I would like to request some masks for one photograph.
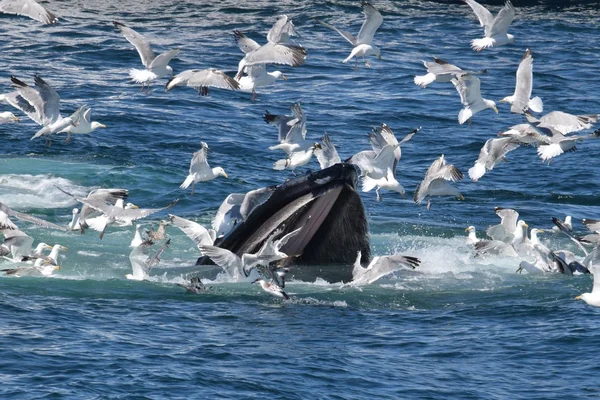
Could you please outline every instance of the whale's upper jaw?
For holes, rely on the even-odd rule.
[[[259,247],[274,231],[281,229],[281,235],[301,227],[300,233],[287,243],[282,251],[289,255],[297,255],[298,264],[352,264],[359,249],[363,252],[363,261],[368,261],[370,253],[366,218],[361,200],[356,191],[358,181],[356,168],[352,164],[340,163],[328,168],[288,180],[276,188],[267,201],[252,211],[245,221],[238,226],[216,245],[226,248],[240,255],[257,251]],[[208,260],[200,258],[197,264],[205,264]],[[330,252],[330,245],[336,251]],[[337,249],[335,243],[339,244]]]

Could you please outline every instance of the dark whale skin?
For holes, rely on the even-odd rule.
[[[370,259],[370,246],[368,232],[368,224],[363,204],[357,192],[357,172],[353,164],[341,163],[328,168],[291,179],[276,187],[267,201],[253,210],[244,222],[238,225],[226,236],[216,241],[215,245],[229,250],[239,255],[256,252],[268,237],[276,230],[281,229],[279,237],[298,228],[303,227],[302,231],[288,242],[281,250],[287,254],[295,256],[290,271],[295,279],[310,281],[319,278],[332,282],[342,281],[347,282],[352,279],[352,269],[358,251],[362,252],[362,263],[368,263]],[[213,263],[206,257],[200,257],[196,264],[205,265]]]

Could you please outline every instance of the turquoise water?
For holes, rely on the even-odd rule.
[[[419,125],[423,130],[403,147],[397,175],[407,190],[408,200],[390,192],[377,204],[374,193],[361,194],[368,214],[374,255],[402,252],[422,259],[417,271],[398,274],[361,289],[342,287],[340,283],[291,281],[287,289],[293,300],[283,303],[251,285],[217,279],[208,294],[192,295],[175,286],[196,271],[197,249],[179,230],[168,229],[173,242],[147,282],[128,282],[131,229],[110,228],[102,241],[93,233],[53,232],[15,221],[36,240],[67,245],[59,271],[50,279],[0,277],[0,398],[8,398],[514,398],[596,398],[600,394],[594,350],[599,343],[597,310],[572,299],[591,288],[591,276],[536,276],[514,274],[520,260],[500,257],[476,259],[465,240],[465,226],[474,225],[481,231],[498,220],[492,209],[497,206],[516,208],[531,227],[550,228],[552,216],[572,215],[580,231],[580,218],[599,218],[598,141],[587,141],[545,166],[532,148],[520,148],[476,183],[467,179],[457,184],[466,199],[434,198],[430,212],[409,200],[429,164],[442,153],[466,174],[486,139],[523,120],[500,103],[498,116],[489,110],[476,114],[471,127],[455,122],[461,105],[454,87],[436,83],[423,91],[411,82],[415,74],[425,74],[420,60],[436,56],[465,68],[490,70],[481,80],[483,97],[498,100],[513,92],[515,70],[527,46],[534,54],[534,95],[542,97],[546,111],[599,112],[600,13],[594,5],[579,8],[521,7],[511,30],[518,44],[474,53],[468,43],[483,34],[467,5],[417,1],[376,3],[385,19],[375,38],[384,58],[356,71],[341,62],[351,50],[343,38],[310,20],[314,15],[356,33],[362,20],[357,4],[346,2],[218,2],[75,2],[46,4],[61,18],[57,26],[47,27],[23,18],[0,15],[0,93],[10,91],[10,74],[30,81],[36,72],[59,90],[64,115],[86,102],[92,109],[93,118],[109,127],[65,144],[56,139],[51,147],[29,139],[38,128],[28,119],[17,125],[0,125],[0,202],[66,225],[76,204],[53,185],[81,195],[96,187],[126,187],[131,201],[143,207],[161,207],[178,197],[180,201],[170,212],[208,225],[224,196],[282,182],[292,174],[270,169],[281,154],[267,150],[278,134],[261,119],[264,112],[287,113],[291,104],[299,100],[308,117],[308,137],[316,140],[327,130],[343,158],[368,147],[367,134],[372,127],[386,122],[400,137]],[[170,64],[176,72],[192,68],[218,67],[232,74],[241,56],[231,34],[237,28],[261,43],[278,13],[291,16],[309,53],[305,67],[279,67],[289,79],[260,90],[256,103],[250,102],[251,94],[213,90],[208,98],[182,87],[166,94],[160,80],[147,95],[128,80],[128,69],[142,66],[136,51],[110,23],[117,19],[146,35],[158,53],[179,46],[181,55]],[[179,189],[201,140],[209,143],[211,165],[224,167],[230,178],[197,185],[195,197]],[[548,233],[543,239],[548,247],[575,249],[565,237]],[[148,226],[165,217],[164,213],[150,217]]]

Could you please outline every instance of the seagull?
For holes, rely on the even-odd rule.
[[[145,240],[142,236],[142,234],[141,229],[143,225],[141,224],[136,224],[135,233],[134,232],[134,237],[131,241],[129,247],[133,248],[137,247],[142,244]]]
[[[199,277],[196,276],[191,278],[189,283],[185,284],[177,283],[177,286],[183,287],[188,292],[198,294],[209,290],[213,287],[208,287],[204,285]]]
[[[503,137],[510,137],[517,141],[523,145],[528,145],[537,146],[541,144],[545,143],[545,139],[540,137],[540,132],[534,127],[527,123],[512,126],[506,131],[498,133],[498,136]]]
[[[27,276],[51,276],[53,272],[60,269],[60,266],[51,264],[49,261],[38,257],[33,266],[27,266],[0,270],[0,272],[3,272],[7,275],[18,277]]]
[[[593,114],[575,115],[560,111],[553,111],[539,118],[539,119],[528,113],[524,114],[529,122],[538,129],[544,129],[545,133],[553,134],[556,132],[566,135],[583,130],[592,128],[594,123],[598,121],[600,114]]]
[[[145,69],[131,69],[129,74],[133,81],[142,84],[142,90],[147,86],[149,91],[150,83],[154,80],[169,74],[173,75],[173,69],[167,64],[179,53],[180,49],[174,49],[156,56],[152,50],[149,43],[144,37],[134,30],[119,22],[114,21],[113,25],[118,28],[128,41],[135,47],[139,54]]]
[[[178,86],[186,86],[191,87],[197,90],[201,96],[209,95],[209,87],[221,88],[222,89],[236,90],[240,89],[240,83],[230,77],[222,71],[214,68],[208,68],[202,70],[196,69],[190,70],[186,70],[176,75],[169,80],[165,87],[167,92],[168,91]]]
[[[78,126],[70,125],[56,133],[67,133],[67,137],[64,143],[69,143],[71,140],[71,134],[88,134],[99,128],[106,128],[105,125],[96,121],[91,121],[91,108],[83,105],[81,113],[81,117],[78,122]]]
[[[325,133],[321,141],[320,146],[316,148],[314,153],[320,165],[321,170],[342,162],[335,147],[327,133]]]
[[[421,128],[416,129],[407,134],[403,140],[398,142],[392,130],[386,124],[382,124],[381,126],[373,129],[369,136],[370,142],[373,150],[362,151],[349,158],[347,162],[357,165],[361,171],[361,175],[363,178],[363,191],[369,191],[380,183],[384,186],[379,186],[376,193],[378,201],[381,199],[379,188],[384,187],[398,192],[404,197],[405,193],[404,188],[399,183],[396,178],[396,171],[397,165],[401,157],[401,152],[400,145],[410,140]],[[392,154],[389,154],[390,147],[383,154],[382,151],[387,146],[391,146]],[[371,180],[376,179],[377,183]]]
[[[212,246],[214,243],[215,238],[215,234],[214,230],[209,231],[203,226],[195,222],[172,214],[168,214],[168,217],[171,223],[178,228],[190,238],[198,248],[205,245]]]
[[[79,201],[89,206],[94,209],[103,213],[103,215],[93,220],[87,220],[87,222],[92,229],[100,232],[99,237],[102,239],[106,230],[109,225],[126,226],[132,225],[132,221],[143,218],[158,212],[169,208],[176,204],[177,200],[162,208],[148,209],[141,209],[137,206],[131,203],[124,204],[123,199],[118,199],[114,205],[105,202],[101,200],[82,198],[75,198]]]
[[[34,0],[2,0],[0,3],[0,13],[13,14],[29,17],[45,24],[55,24],[59,19],[51,12]]]
[[[42,227],[64,231],[68,230],[65,227],[55,224],[33,216],[20,212],[14,210],[5,204],[0,202],[0,211],[4,213],[10,217],[14,217],[19,219],[23,221],[29,222]]]
[[[476,229],[474,226],[470,226],[465,229],[465,232],[469,233],[468,234],[467,239],[470,244],[474,245],[480,241],[480,240],[476,235]]]
[[[128,190],[119,188],[101,188],[90,191],[85,198],[87,200],[100,202],[114,205],[120,199],[124,201],[128,196]],[[69,225],[69,229],[74,230],[80,230],[83,235],[88,227],[87,219],[92,219],[92,224],[99,220],[90,217],[94,215],[101,217],[102,213],[84,203],[80,211],[77,208],[73,209],[73,217],[71,222]],[[76,200],[81,202],[78,196],[68,192],[57,186],[55,187],[60,190],[60,191],[70,196]]]
[[[265,66],[268,64],[278,64],[294,66],[304,65],[307,54],[306,50],[302,47],[295,44],[289,40],[290,36],[297,34],[290,20],[285,16],[280,16],[274,26],[272,27],[267,36],[268,43],[262,46],[258,45],[255,41],[243,40],[237,44],[246,55],[238,64],[238,72],[235,79],[239,81],[247,70],[248,67]],[[242,33],[237,30],[238,34],[234,31],[234,35],[238,36]]]
[[[428,73],[425,75],[419,76],[415,76],[414,83],[418,86],[425,88],[430,84],[434,82],[450,82],[455,76],[467,73],[470,74],[480,74],[487,73],[487,70],[477,71],[465,71],[458,67],[438,58],[435,57],[433,62],[422,61]]]
[[[519,213],[513,209],[499,207],[495,207],[495,212],[501,219],[501,224],[490,226],[486,231],[486,233],[490,238],[508,243],[513,241],[517,227],[517,222],[519,217]]]
[[[290,298],[284,290],[280,286],[273,282],[269,282],[265,281],[266,280],[262,278],[258,278],[251,283],[259,283],[262,289],[266,292],[276,297],[284,298],[285,300],[289,300]]]
[[[532,83],[533,79],[532,68],[533,58],[530,49],[526,49],[516,73],[516,87],[513,95],[504,98],[499,102],[505,102],[512,105],[511,108],[511,112],[514,113],[522,114],[529,110],[540,114],[543,110],[543,102],[539,97],[531,98],[533,84]]]
[[[60,98],[57,92],[38,75],[34,76],[35,87],[31,87],[15,77],[11,75],[11,80],[18,96],[14,97],[9,94],[7,100],[11,104],[27,114],[31,119],[43,127],[30,139],[32,140],[43,135],[49,135],[60,131],[70,126],[77,126],[80,118],[81,113],[86,106],[82,106],[69,117],[62,117],[60,110]],[[47,144],[50,145],[50,139],[47,139]]]
[[[256,91],[256,87],[263,87],[269,85],[279,79],[288,80],[281,71],[267,72],[266,64],[259,64],[252,66],[247,66],[244,72],[247,74],[236,79],[239,84],[240,89],[244,91],[252,91],[252,101],[254,102],[257,96]],[[255,41],[249,38],[243,33],[237,30],[234,30],[234,37],[238,46],[243,52],[247,54],[260,48],[260,45]]]
[[[373,6],[370,3],[362,1],[362,11],[365,16],[365,20],[362,25],[357,37],[341,29],[336,28],[314,17],[317,22],[326,27],[336,31],[354,46],[352,51],[348,57],[342,63],[346,63],[355,57],[355,72],[358,68],[358,57],[362,56],[366,67],[370,67],[370,63],[366,60],[366,56],[374,55],[381,59],[381,52],[379,48],[371,45],[375,33],[383,21],[381,13]]]
[[[293,171],[298,167],[306,165],[310,160],[317,149],[321,148],[321,145],[318,143],[314,143],[309,149],[305,150],[300,150],[294,151],[288,155],[287,159],[281,159],[274,162],[273,167],[274,170],[280,170],[289,169]]]
[[[272,262],[287,258],[287,254],[279,250],[287,243],[289,239],[298,234],[302,227],[287,234],[276,240],[275,237],[279,235],[282,231],[277,231],[268,237],[265,242],[255,254],[245,253],[240,257],[229,250],[210,245],[203,245],[199,246],[200,251],[225,271],[230,278],[236,281],[241,281],[244,277],[248,277],[250,272],[258,265],[267,265]]]
[[[480,24],[484,28],[485,38],[472,40],[471,45],[474,51],[479,51],[491,47],[503,45],[510,43],[516,43],[514,36],[507,33],[509,27],[515,17],[515,9],[510,1],[506,1],[505,5],[499,12],[495,18],[485,7],[473,0],[464,0],[473,10],[479,20]]]
[[[166,238],[166,231],[165,227],[170,224],[168,223],[170,222],[163,220],[162,219],[159,223],[159,228],[155,231],[152,227],[150,231],[146,231],[147,236],[149,240],[156,242],[156,241],[165,240]]]
[[[398,270],[404,269],[413,270],[422,262],[416,257],[397,255],[392,255],[378,256],[373,259],[365,269],[361,264],[361,251],[358,251],[356,260],[353,267],[353,277],[350,284],[354,286],[365,285],[371,284],[376,281]]]
[[[20,122],[20,119],[11,112],[0,112],[0,124],[18,122]]]
[[[598,267],[595,263],[594,265],[588,268],[593,275],[593,285],[591,293],[587,292],[575,297],[575,300],[583,300],[588,304],[595,307],[600,307],[600,271],[598,271]]]
[[[372,171],[367,173],[363,176],[362,189],[363,192],[368,192],[377,187],[376,191],[377,201],[381,201],[382,197],[379,190],[383,188],[398,192],[405,198],[405,188],[396,180],[394,168],[395,159],[394,154],[399,145],[389,145],[384,146],[370,162]]]
[[[231,231],[234,227],[242,222],[244,218],[241,214],[241,204],[243,203],[245,195],[244,193],[231,193],[224,200],[219,207],[211,223],[212,229],[216,238],[224,235]]]
[[[572,217],[569,215],[567,215],[564,221],[562,221],[557,218],[553,217],[552,220],[555,221],[555,220],[559,222],[570,232],[572,232],[573,228],[572,223]],[[551,228],[553,232],[557,232],[561,231],[561,230],[558,225]]]
[[[448,181],[455,182],[463,178],[463,175],[454,165],[448,164],[447,165],[443,154],[433,162],[426,172],[424,178],[418,185],[414,195],[414,200],[416,204],[420,204],[427,196],[443,196],[448,195],[457,197],[461,200],[465,200],[459,191],[448,183]],[[430,210],[431,199],[428,199],[427,210]]]
[[[129,258],[132,269],[132,273],[125,275],[126,279],[140,281],[149,279],[149,272],[150,268],[148,267],[147,263],[149,248],[152,246],[153,242],[149,241],[145,241],[133,248],[133,249],[130,253]]]
[[[211,168],[208,163],[207,157],[209,148],[206,142],[201,142],[201,149],[193,154],[189,169],[189,174],[180,186],[181,189],[186,189],[192,184],[192,197],[194,193],[196,183],[201,182],[209,181],[219,176],[228,177],[223,168],[219,167]]]
[[[278,138],[279,144],[274,146],[269,147],[269,150],[283,150],[289,155],[295,151],[308,149],[314,144],[310,141],[305,139],[306,135],[306,116],[302,109],[300,103],[295,103],[291,106],[292,116],[270,114],[267,110],[263,117],[267,124],[278,127]]]
[[[459,113],[458,120],[460,124],[470,121],[473,115],[487,108],[491,108],[497,113],[499,113],[494,101],[482,98],[480,91],[480,81],[478,77],[470,74],[461,74],[451,79],[459,94],[464,108]]]
[[[473,167],[468,170],[469,177],[476,183],[487,171],[493,170],[496,165],[502,161],[506,161],[506,154],[520,146],[519,142],[517,140],[510,137],[505,137],[501,138],[494,138],[487,140],[481,150],[478,158]]]

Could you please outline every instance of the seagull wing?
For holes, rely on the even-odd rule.
[[[574,115],[559,111],[554,111],[545,115],[540,118],[538,128],[551,128],[565,135],[570,133],[579,131],[584,129],[588,129],[592,127],[592,124],[598,121],[598,114],[586,115]]]
[[[234,30],[234,37],[239,48],[243,52],[247,54],[253,52],[261,47],[257,42],[252,39],[248,38],[242,31]]]
[[[341,160],[335,147],[327,133],[325,133],[321,143],[321,146],[315,150],[315,154],[322,170],[340,162]]]
[[[119,22],[112,22],[121,32],[130,43],[135,47],[139,54],[143,65],[149,68],[156,57],[150,46],[148,42],[141,34]]]
[[[295,117],[283,115],[278,115],[270,114],[267,110],[263,117],[263,118],[268,124],[278,126],[278,138],[279,142],[284,142],[286,137],[292,127],[287,123],[296,118]]]
[[[486,37],[490,37],[494,36],[498,34],[506,34],[510,25],[514,19],[516,13],[515,9],[510,1],[507,1],[505,5],[499,12],[489,29],[490,30],[486,30]]]
[[[235,254],[228,250],[224,249],[214,246],[200,246],[200,250],[203,254],[207,256],[216,264],[222,268],[232,277],[237,276],[239,271],[243,271],[243,266],[242,259]]]
[[[215,87],[217,88],[234,90],[239,89],[239,83],[221,71],[213,68],[209,68],[204,70],[193,70],[193,73],[188,78],[187,85],[196,89],[204,87]]]
[[[202,146],[200,150],[193,153],[192,159],[190,163],[189,173],[192,174],[196,173],[202,175],[207,175],[211,173],[211,169],[209,165],[207,160],[208,150],[208,145],[204,142],[202,142]]]
[[[473,75],[464,74],[452,79],[452,81],[456,88],[459,94],[461,99],[461,103],[465,106],[470,106],[475,103],[481,101],[482,99],[480,92],[480,82],[479,78]]]
[[[177,227],[191,239],[195,243],[198,248],[203,245],[212,245],[213,241],[207,229],[201,225],[197,223],[184,218],[182,218],[172,214],[168,214],[169,218],[172,224]]]
[[[58,230],[67,231],[67,227],[60,226],[55,224],[36,217],[23,213],[13,210],[6,205],[0,202],[0,211],[2,211],[9,216],[18,218],[23,221],[26,221],[45,228],[57,229]]]
[[[285,44],[269,43],[246,55],[242,61],[245,65],[266,64],[273,63],[294,66],[298,66],[304,64],[307,54],[305,49],[301,47]]]
[[[357,38],[356,38],[350,33],[341,29],[335,27],[316,18],[313,18],[315,21],[324,26],[328,28],[336,31],[349,42],[354,46],[357,44]]]
[[[286,15],[281,15],[277,20],[273,26],[270,30],[267,35],[267,41],[274,43],[287,43],[290,36],[297,35],[297,33],[292,22]]]
[[[530,50],[527,48],[517,70],[516,77],[516,84],[513,103],[511,107],[511,112],[522,114],[528,109],[528,103],[529,103],[532,91],[532,81],[533,77],[532,72],[532,68],[533,58]]]
[[[139,209],[134,208],[130,209],[122,209],[118,207],[112,207],[111,212],[111,216],[120,221],[127,222],[143,218],[169,208],[176,204],[178,200],[175,200],[168,205],[162,208],[144,209]]]
[[[361,28],[357,37],[356,44],[371,44],[375,33],[381,24],[383,20],[381,13],[373,6],[367,2],[363,2],[363,12],[366,18]]]
[[[169,63],[180,51],[180,49],[172,49],[172,50],[162,53],[154,58],[148,67],[150,69],[155,69],[162,68],[166,67]]]
[[[434,62],[424,62],[424,63],[429,73],[430,72],[436,75],[449,74],[457,74],[465,72],[460,68],[445,61],[434,57]]]
[[[464,0],[472,9],[480,22],[480,26],[483,27],[487,31],[488,27],[492,27],[491,26],[494,20],[492,13],[480,4],[473,0]]]
[[[51,12],[35,1],[33,0],[22,0],[18,1],[12,0],[4,0],[0,2],[0,12],[25,16],[36,20],[46,24],[55,24],[59,19]]]

